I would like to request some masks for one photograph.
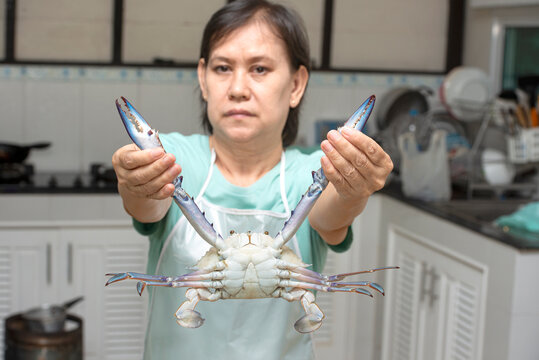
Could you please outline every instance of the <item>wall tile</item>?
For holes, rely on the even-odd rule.
[[[81,104],[82,108],[81,119],[81,130],[82,134],[81,145],[81,170],[88,171],[90,164],[95,163],[103,163],[110,167],[112,154],[120,147],[131,142],[121,123],[115,103],[116,99],[122,96],[126,97],[130,102],[137,103],[138,99],[138,82],[99,81],[87,81],[83,83]]]
[[[0,120],[0,141],[7,142],[21,143],[24,139],[24,110],[24,85],[22,81],[16,80],[8,80],[0,78],[0,107],[1,111]]]
[[[124,68],[114,67],[10,66],[0,66],[0,103],[5,114],[0,123],[8,126],[2,133],[11,139],[23,142],[47,140],[54,144],[50,149],[35,151],[29,159],[39,171],[65,170],[78,171],[87,171],[90,163],[99,162],[110,164],[112,153],[118,148],[129,142],[119,120],[113,100],[121,96],[128,98],[153,126],[162,132],[179,131],[185,134],[201,133],[199,92],[195,69]],[[400,85],[437,87],[441,82],[442,76],[402,75],[396,74],[329,73],[312,73],[301,114],[299,134],[300,142],[305,145],[314,145],[315,121],[324,119],[344,121],[368,95],[376,94],[379,100],[389,88]],[[368,124],[369,131],[373,131],[373,119]],[[14,123],[10,120],[20,117],[21,121]]]
[[[24,98],[28,100],[25,104],[24,133],[24,140],[28,142],[39,141],[52,141],[52,146],[48,149],[32,152],[28,161],[34,164],[37,170],[67,170],[72,169],[79,170],[81,162],[81,143],[84,135],[80,132],[81,106],[81,82],[64,82],[44,80],[37,81],[27,80],[25,84]]]
[[[187,84],[156,83],[142,82],[139,88],[140,101],[137,107],[145,117],[155,128],[164,133],[173,131],[177,131],[186,134],[200,133],[202,129],[200,125],[200,109],[197,89],[195,83]]]

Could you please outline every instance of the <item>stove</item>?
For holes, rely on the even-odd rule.
[[[0,164],[0,193],[6,194],[9,193],[117,193],[117,179],[113,168],[104,164],[99,163],[95,163],[90,165],[88,170],[84,172],[71,172],[67,171],[43,172],[36,171],[32,165],[26,164]]]

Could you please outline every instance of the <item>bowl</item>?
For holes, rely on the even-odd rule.
[[[481,153],[481,163],[484,176],[488,184],[493,185],[507,185],[511,183],[515,175],[515,167],[508,160],[507,156],[501,151],[495,149],[487,148]]]

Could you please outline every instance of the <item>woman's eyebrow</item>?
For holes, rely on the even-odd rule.
[[[256,56],[249,57],[248,60],[249,63],[257,62],[262,61],[274,61],[274,58],[270,56],[266,55],[254,55]],[[232,63],[236,61],[228,57],[224,56],[214,56],[216,57],[211,57],[209,61],[211,64],[211,62],[220,61]]]

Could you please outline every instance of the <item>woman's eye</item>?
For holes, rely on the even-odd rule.
[[[267,72],[267,68],[266,68],[262,66],[257,66],[254,68],[254,72],[258,74],[262,74]]]
[[[215,71],[220,73],[225,72],[227,72],[229,69],[229,67],[225,65],[219,65],[215,67]]]

